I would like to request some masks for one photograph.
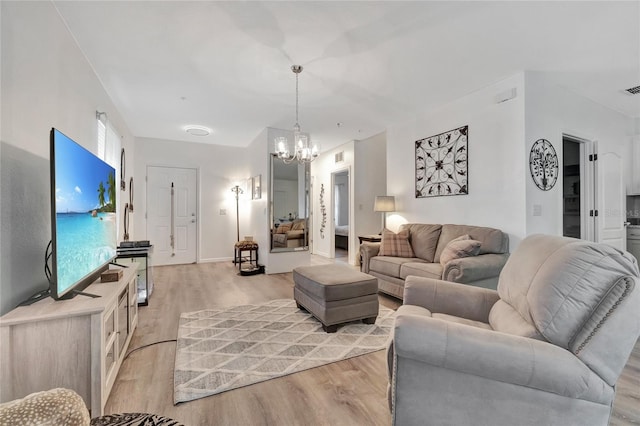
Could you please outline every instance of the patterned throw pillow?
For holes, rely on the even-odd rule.
[[[468,235],[463,235],[450,241],[444,249],[440,257],[440,262],[443,267],[452,260],[466,257],[477,256],[480,250],[481,242],[473,239]]]
[[[386,229],[383,231],[380,249],[378,255],[383,256],[406,257],[415,257],[411,246],[409,242],[409,230],[403,230],[397,233],[398,234]]]

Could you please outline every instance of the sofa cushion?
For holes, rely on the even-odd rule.
[[[370,259],[369,267],[369,271],[375,272],[389,276],[400,278],[400,269],[403,264],[408,263],[416,263],[420,262],[425,263],[422,259],[414,258],[406,258],[387,256],[375,256]]]
[[[434,259],[435,262],[439,262],[441,254],[449,242],[458,237],[467,234],[473,239],[481,242],[480,250],[478,254],[495,253],[499,254],[508,252],[508,239],[502,231],[493,228],[473,226],[445,224],[442,228]]]
[[[410,224],[404,224],[399,228],[402,230],[409,230],[409,240],[415,256],[429,262],[433,262],[437,245],[439,240],[442,228],[442,225],[408,223]]]
[[[280,224],[276,230],[277,235],[278,234],[284,234],[290,230],[291,228],[291,224]]]
[[[299,219],[294,221],[293,221],[291,226],[291,230],[304,230],[305,228],[305,219]]]
[[[514,309],[502,300],[498,300],[493,306],[489,314],[489,323],[494,330],[505,333],[545,341],[545,340],[535,327],[530,323],[524,320],[522,316]]]
[[[389,230],[385,229],[382,234],[381,244],[379,254],[379,256],[389,256],[409,258],[415,257],[411,246],[409,242],[409,230],[400,230],[397,234]]]
[[[481,242],[471,239],[469,235],[465,234],[449,242],[440,256],[440,262],[443,267],[452,260],[457,259],[474,256],[477,256],[480,250]]]
[[[405,279],[409,276],[412,275],[431,278],[440,279],[442,278],[442,274],[443,268],[441,264],[437,263],[415,262],[408,262],[402,264],[400,268],[400,278]]]

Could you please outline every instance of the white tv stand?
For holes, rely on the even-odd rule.
[[[83,291],[101,296],[93,299],[80,294],[72,299],[58,301],[48,298],[27,306],[18,307],[0,318],[0,403],[23,397],[34,392],[60,387],[72,389],[82,396],[93,417],[101,415],[138,321],[136,267],[124,268],[122,279],[117,282],[100,283],[99,279]]]

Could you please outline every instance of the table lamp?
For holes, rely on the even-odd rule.
[[[395,211],[395,196],[376,196],[374,204],[374,212],[382,212],[382,228],[381,235],[386,226],[386,213]]]

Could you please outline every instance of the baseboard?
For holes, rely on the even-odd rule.
[[[233,257],[224,257],[222,258],[212,258],[200,259],[198,263],[210,263],[225,262],[229,262],[233,261]]]
[[[315,251],[313,254],[321,256],[328,258],[330,258],[330,254],[325,252]]]

